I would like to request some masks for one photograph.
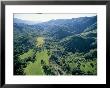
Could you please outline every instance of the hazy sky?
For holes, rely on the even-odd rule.
[[[35,13],[29,14],[24,14],[20,13],[22,14],[19,13],[18,14],[14,14],[14,18],[22,19],[23,20],[36,21],[41,22],[48,21],[54,19],[68,19],[82,17],[87,17],[96,16],[96,14],[44,14],[46,13],[42,14],[33,14]]]

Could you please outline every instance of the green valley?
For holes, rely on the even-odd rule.
[[[86,17],[82,17],[66,19],[52,19],[48,21],[34,24],[27,24],[27,22],[16,18],[14,18],[14,22],[13,26],[14,30],[14,41],[13,39],[14,47],[14,75],[62,75],[97,75],[97,16],[95,15],[96,16]]]

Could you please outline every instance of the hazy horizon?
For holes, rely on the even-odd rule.
[[[14,14],[14,18],[16,18],[22,20],[30,21],[37,22],[44,22],[52,20],[61,19],[69,19],[83,17],[90,17],[98,15],[96,14],[33,14],[35,13],[31,14],[27,14],[29,13],[25,14],[21,13],[20,15],[20,13],[16,14],[18,13]]]

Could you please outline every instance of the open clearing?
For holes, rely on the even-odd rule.
[[[20,60],[24,60],[29,57],[32,57],[33,56],[35,51],[32,49],[29,50],[29,51],[19,56]]]
[[[24,70],[24,73],[27,75],[43,75],[44,74],[41,64],[41,60],[46,61],[44,62],[48,65],[49,64],[49,60],[50,56],[48,56],[47,51],[48,50],[43,50],[45,51],[37,52],[36,55],[36,61],[34,63],[30,62]]]
[[[38,47],[42,47],[45,42],[43,37],[38,37],[36,41],[36,46]]]

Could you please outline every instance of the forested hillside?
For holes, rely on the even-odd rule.
[[[46,22],[36,23],[34,22],[33,24],[26,21],[15,18],[14,19],[13,27],[14,33],[14,75],[96,75],[97,73],[97,16],[94,16],[90,17],[83,17],[68,19],[59,19],[47,21]]]

